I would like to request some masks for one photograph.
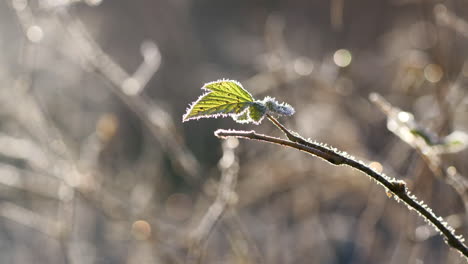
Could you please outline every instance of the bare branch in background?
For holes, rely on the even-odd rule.
[[[236,203],[237,199],[237,195],[235,191],[238,176],[239,164],[235,151],[239,143],[237,139],[234,138],[223,142],[223,155],[218,164],[218,166],[221,172],[221,177],[218,189],[218,193],[214,202],[208,209],[206,213],[195,228],[191,232],[188,239],[190,244],[188,260],[189,263],[200,263],[202,256],[203,248],[205,243],[216,224],[229,207]]]
[[[158,263],[356,263],[460,263],[459,252],[446,246],[432,225],[393,202],[367,177],[358,177],[359,172],[312,159],[308,155],[267,144],[249,142],[248,148],[235,148],[236,144],[217,140],[203,127],[226,126],[221,119],[180,125],[179,114],[202,82],[218,79],[241,79],[254,97],[269,94],[293,104],[298,112],[288,120],[312,138],[339,146],[361,157],[370,157],[369,168],[381,174],[398,175],[418,197],[430,204],[460,234],[467,235],[467,152],[463,148],[463,139],[463,131],[467,131],[468,37],[467,3],[446,1],[442,4],[431,1],[368,1],[364,4],[341,0],[264,2],[240,0],[233,4],[216,1],[34,0],[0,0],[0,158],[0,263],[90,264],[100,262],[135,264]],[[385,114],[393,123],[398,138],[381,129],[382,114],[366,99],[374,89],[405,112],[385,102]],[[313,151],[335,164],[344,162],[324,146],[316,145]],[[307,149],[307,143],[285,128],[274,117],[268,117],[296,144]],[[275,128],[271,126],[261,133],[270,134]]]
[[[189,175],[188,181],[192,181],[197,178],[200,170],[198,162],[190,151],[185,146],[182,138],[177,131],[175,126],[168,113],[147,97],[141,94],[145,86],[152,76],[159,69],[161,58],[157,45],[153,42],[148,41],[143,43],[141,47],[142,54],[144,59],[137,70],[133,75],[126,73],[124,69],[110,58],[89,35],[85,28],[79,19],[72,16],[66,12],[62,12],[61,16],[62,22],[71,36],[76,42],[86,63],[97,73],[110,83],[109,87],[132,111],[136,113],[143,123],[147,126],[151,133],[172,157],[170,160],[174,163],[175,168],[181,171],[183,175]]]
[[[383,113],[387,116],[387,128],[416,150],[437,178],[442,179],[453,188],[457,191],[464,203],[466,211],[468,211],[468,180],[458,173],[457,169],[452,165],[444,165],[440,157],[440,153],[455,152],[463,150],[468,145],[468,136],[462,132],[453,133],[445,138],[440,138],[420,125],[416,123],[412,114],[401,110],[393,106],[381,96],[375,93],[370,96],[371,101],[378,106]],[[452,143],[455,139],[458,142]],[[456,139],[457,135],[460,136]]]

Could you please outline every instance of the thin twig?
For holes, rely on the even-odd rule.
[[[299,142],[272,137],[257,133],[253,131],[225,130],[220,129],[215,132],[215,135],[220,138],[225,138],[234,137],[261,141],[289,147],[308,153],[326,160],[335,165],[346,165],[354,168],[366,174],[383,186],[389,191],[394,194],[396,199],[404,201],[408,205],[409,209],[415,209],[424,219],[429,221],[446,239],[447,244],[457,250],[468,259],[468,248],[463,244],[464,239],[460,236],[456,235],[454,229],[444,222],[442,218],[435,215],[430,208],[421,201],[418,201],[416,197],[409,192],[404,181],[391,178],[370,168],[362,162],[347,154],[320,144],[307,141],[301,137],[293,134],[276,120],[270,116],[267,117],[291,138]]]
[[[267,113],[267,118],[278,128],[283,132],[290,141],[298,143],[307,146],[311,148],[315,151],[321,152],[321,155],[315,154],[314,155],[321,157],[334,165],[338,165],[342,164],[341,158],[335,155],[334,151],[321,144],[317,142],[312,142],[306,140],[296,133],[289,130],[273,117]]]
[[[202,263],[202,252],[201,252],[203,245],[207,240],[216,225],[221,219],[223,215],[236,200],[236,196],[235,189],[237,181],[239,166],[235,151],[238,145],[237,139],[232,138],[223,144],[223,156],[218,164],[221,171],[221,179],[219,184],[217,197],[206,213],[191,233],[189,238],[191,244],[189,250],[189,254],[187,259],[187,263]]]

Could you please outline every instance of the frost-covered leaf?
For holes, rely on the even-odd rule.
[[[267,108],[262,104],[258,102],[254,102],[253,104],[246,108],[245,112],[244,110],[240,115],[233,115],[233,118],[236,122],[241,123],[250,123],[259,124],[263,119],[266,114],[267,110]]]
[[[245,110],[245,111],[238,115],[233,115],[233,119],[238,123],[248,123],[250,122],[249,111]]]
[[[206,118],[233,115],[239,115],[243,112],[250,106],[254,105],[254,100],[250,93],[244,90],[241,84],[232,80],[220,80],[218,81],[212,82],[205,84],[202,88],[203,90],[207,90],[208,92],[204,94],[188,108],[186,113],[183,117],[183,121],[187,121],[193,119]]]
[[[267,109],[263,104],[256,102],[253,105],[248,108],[249,114],[249,118],[255,123],[260,123],[263,119],[266,114],[267,110]]]
[[[289,105],[285,103],[279,103],[274,98],[266,97],[262,100],[254,100],[251,94],[244,89],[241,84],[236,81],[230,80],[221,80],[205,84],[201,89],[209,91],[204,94],[188,108],[186,113],[183,117],[183,122],[194,119],[231,116],[237,123],[250,123],[259,124],[267,114],[273,114],[289,116],[294,114],[294,109]]]
[[[268,113],[270,113],[285,116],[290,116],[294,114],[295,112],[294,108],[290,105],[286,103],[280,103],[274,98],[267,96],[261,101],[260,102],[264,105],[266,106]]]

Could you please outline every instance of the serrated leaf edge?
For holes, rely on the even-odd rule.
[[[239,87],[249,95],[251,99],[251,103],[255,103],[253,97],[250,92],[249,92],[245,89],[244,88],[241,83],[235,80],[225,79],[219,79],[219,80],[206,83],[201,87],[201,89],[207,91],[207,92],[203,94],[195,101],[190,104],[182,118],[182,122],[186,122],[190,120],[198,120],[202,118],[211,118],[226,117],[230,116],[234,117],[235,116],[239,116],[246,111],[249,107],[249,105],[246,105],[242,111],[238,114],[234,113],[229,113],[227,114],[221,113],[205,115],[200,115],[191,117],[187,117],[190,113],[194,106],[200,102],[203,98],[214,91],[206,87],[208,86],[215,83],[224,82],[232,82],[239,86]]]

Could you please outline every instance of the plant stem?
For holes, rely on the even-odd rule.
[[[468,260],[468,249],[464,243],[462,237],[456,235],[454,229],[447,224],[441,217],[437,217],[432,211],[432,209],[425,205],[422,201],[418,201],[416,196],[412,195],[408,190],[404,181],[391,178],[382,173],[376,172],[361,161],[357,160],[353,157],[336,149],[331,148],[315,142],[310,142],[286,128],[274,118],[267,114],[267,118],[276,125],[279,129],[285,133],[289,140],[286,140],[257,133],[253,131],[225,130],[220,129],[215,132],[215,135],[220,138],[234,137],[261,141],[293,148],[321,158],[335,165],[346,165],[356,169],[362,172],[379,183],[398,198],[406,203],[409,209],[413,209],[419,213],[419,215],[428,221],[444,236],[448,245],[457,250]]]

